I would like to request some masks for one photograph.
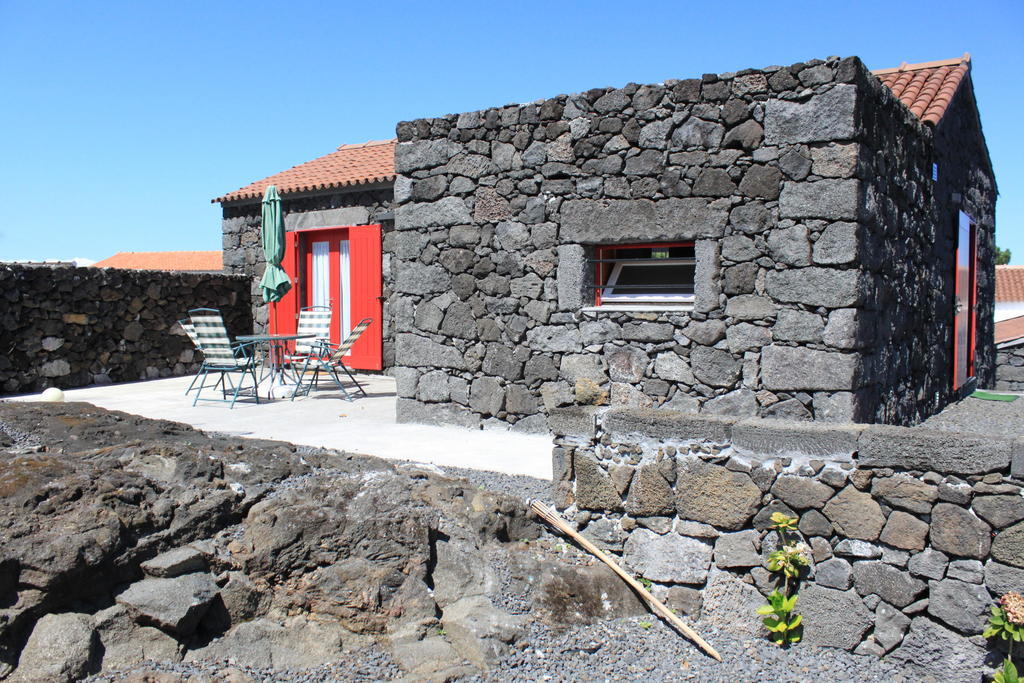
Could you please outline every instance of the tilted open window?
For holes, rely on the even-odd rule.
[[[595,278],[595,305],[602,307],[629,308],[674,307],[687,308],[694,303],[695,259],[693,243],[667,243],[663,244],[637,244],[598,247],[593,261],[596,267]]]

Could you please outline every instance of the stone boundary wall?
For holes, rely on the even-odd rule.
[[[1017,346],[998,349],[996,357],[996,376],[995,389],[1007,391],[1024,391],[1024,344]]]
[[[768,518],[776,510],[800,518],[799,531],[813,562],[801,584],[797,612],[804,614],[805,642],[909,660],[937,645],[980,666],[986,654],[980,635],[994,597],[1024,587],[1024,438],[1004,439],[933,430],[879,425],[828,425],[694,415],[680,412],[578,407],[556,410],[548,418],[555,434],[554,461],[557,506],[589,537],[618,556],[629,569],[653,582],[653,589],[677,609],[693,614],[702,609],[729,609],[756,634],[766,637],[753,610],[775,586],[763,563],[777,543]]]
[[[5,302],[0,322],[0,392],[8,394],[34,392],[52,386],[69,388],[101,383],[132,381],[187,374],[199,368],[193,344],[175,322],[186,316],[189,308],[210,307],[222,309],[229,332],[243,334],[252,330],[248,277],[217,274],[65,267],[32,267],[7,264],[0,266],[0,286]]]

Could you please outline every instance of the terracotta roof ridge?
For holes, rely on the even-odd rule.
[[[272,184],[277,186],[279,193],[283,196],[300,192],[316,192],[339,187],[351,187],[393,181],[395,177],[394,164],[394,151],[397,139],[384,140],[373,140],[360,143],[342,145],[336,149],[312,160],[306,161],[247,185],[239,189],[216,198],[211,202],[237,201],[247,199],[259,200],[266,187]]]
[[[396,137],[391,139],[383,140],[372,140],[361,143],[347,144],[343,144],[337,147],[337,151],[348,149],[353,149],[370,147],[384,145],[395,144],[397,141]]]
[[[963,57],[944,60],[940,60],[910,64],[903,62],[899,67],[873,70],[870,72],[875,75],[881,75],[935,68],[946,66],[957,66],[964,65],[970,67],[971,61],[970,54],[965,52]]]

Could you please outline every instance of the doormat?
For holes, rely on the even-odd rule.
[[[1017,400],[1020,396],[1008,394],[1002,394],[979,390],[972,393],[970,397],[982,400],[1010,402]]]

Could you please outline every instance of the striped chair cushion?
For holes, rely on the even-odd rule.
[[[244,358],[236,358],[221,315],[218,311],[207,309],[190,310],[190,318],[198,339],[198,343],[209,365],[234,367],[247,364],[248,360]]]
[[[297,340],[295,344],[295,350],[297,354],[310,354],[318,345],[318,340],[330,340],[330,327],[332,312],[330,308],[318,306],[300,310],[297,330],[297,334],[301,335],[308,334],[314,334],[316,338],[307,340]]]
[[[186,333],[197,348],[200,348],[198,337],[195,331],[195,329],[190,320],[186,319],[178,320],[178,323]]]
[[[356,325],[345,339],[332,354],[330,360],[331,363],[341,362],[342,358],[346,355],[362,334],[374,321],[370,318],[365,318]]]

